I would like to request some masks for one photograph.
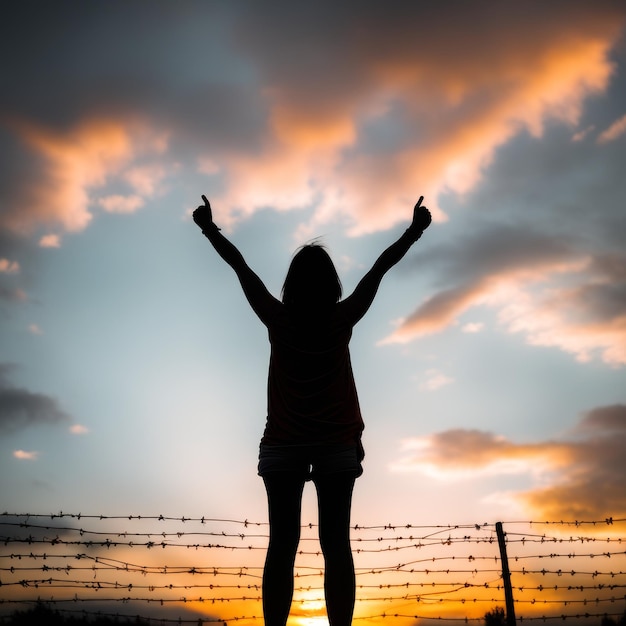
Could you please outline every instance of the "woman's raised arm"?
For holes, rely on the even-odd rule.
[[[236,273],[248,302],[262,322],[267,324],[276,311],[281,305],[279,301],[271,295],[257,274],[249,267],[240,251],[222,234],[217,226],[213,221],[211,206],[206,196],[202,195],[204,204],[199,206],[193,213],[194,222],[201,228],[203,233],[209,240],[222,259],[231,266]]]
[[[342,309],[352,324],[358,322],[366,313],[373,301],[383,277],[389,269],[401,260],[411,247],[421,236],[423,232],[430,224],[432,220],[429,210],[421,204],[423,200],[422,195],[414,207],[412,223],[402,236],[382,253],[372,267],[361,280],[352,294],[341,303]]]

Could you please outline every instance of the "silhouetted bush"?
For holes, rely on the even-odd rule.
[[[504,626],[506,622],[506,618],[504,609],[500,607],[496,607],[491,611],[487,612],[484,617],[485,626]]]

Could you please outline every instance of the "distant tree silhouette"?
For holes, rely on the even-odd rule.
[[[506,617],[504,609],[500,607],[495,607],[494,609],[485,613],[484,618],[485,626],[504,626],[506,623]]]
[[[485,626],[505,626],[506,622],[506,617],[505,610],[500,607],[495,607],[494,609],[484,614],[484,622]],[[623,615],[617,620],[607,615],[602,618],[600,622],[600,626],[626,626],[626,610]],[[588,624],[592,624],[591,620]]]
[[[7,621],[1,622],[6,626],[111,626],[128,625],[132,624],[138,626],[148,625],[151,622],[138,616],[126,617],[116,617],[114,618],[96,615],[72,616],[64,616],[58,611],[51,608],[42,602],[38,602],[34,607],[24,611],[20,610],[16,611],[9,616]]]
[[[626,610],[623,615],[617,621],[611,617],[607,615],[603,617],[601,622],[601,626],[626,626]]]

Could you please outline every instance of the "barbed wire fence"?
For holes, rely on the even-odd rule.
[[[0,610],[13,610],[41,603],[67,614],[140,617],[149,623],[262,624],[261,578],[268,537],[268,524],[243,520],[133,515],[123,516],[88,515],[59,512],[53,515],[0,513]],[[513,621],[583,620],[620,619],[626,607],[626,519],[608,519],[591,521],[513,521],[493,523],[431,525],[391,524],[352,526],[352,542],[357,578],[356,623],[423,619],[442,621],[483,622],[485,614],[505,605],[506,585],[510,576],[508,615]],[[304,524],[296,565],[293,614],[315,620],[324,614],[323,561],[315,524]]]

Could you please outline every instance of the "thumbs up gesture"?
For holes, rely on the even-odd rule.
[[[433,219],[428,209],[424,206],[422,206],[422,201],[424,200],[424,196],[420,196],[420,198],[417,202],[413,210],[413,220],[408,230],[413,233],[418,237],[429,227]]]
[[[423,231],[431,224],[432,218],[429,210],[424,206],[422,206],[423,196],[420,197],[414,208],[413,219],[410,229],[412,231],[421,233]]]
[[[205,195],[201,195],[204,204],[199,206],[193,213],[193,220],[203,231],[211,229],[215,229],[219,230],[213,221],[212,214],[212,210],[209,202]]]

